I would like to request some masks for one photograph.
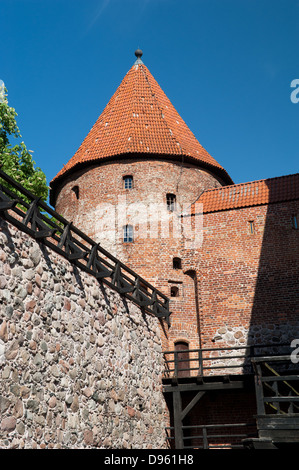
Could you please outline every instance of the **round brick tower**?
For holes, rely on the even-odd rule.
[[[138,49],[135,53],[137,59],[122,81],[120,85],[75,154],[51,182],[51,202],[57,211],[145,279],[170,297],[172,314],[169,332],[169,349],[177,342],[187,343],[190,348],[199,348],[198,315],[198,281],[197,277],[198,255],[200,251],[199,227],[194,227],[188,215],[191,206],[205,190],[233,183],[224,169],[200,144],[175,109],[141,59],[142,52]],[[181,218],[182,213],[188,214],[186,218]],[[195,242],[196,250],[192,251]]]

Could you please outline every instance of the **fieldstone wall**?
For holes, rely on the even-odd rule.
[[[78,269],[66,260],[0,219],[0,448],[164,448],[167,413],[162,391],[163,360],[158,319],[149,315],[143,316],[139,308],[110,289],[102,286],[92,277]]]
[[[273,324],[256,325],[246,328],[242,326],[234,327],[223,325],[218,328],[214,337],[215,347],[217,347],[217,343],[221,342],[229,347],[245,346],[262,344],[265,345],[269,344],[276,345],[282,344],[286,345],[290,345],[295,338],[299,338],[299,321],[294,322],[286,322],[282,324],[278,324],[272,323]]]

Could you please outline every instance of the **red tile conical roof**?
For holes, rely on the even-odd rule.
[[[139,55],[138,59],[129,71],[75,154],[51,182],[51,186],[71,171],[83,165],[126,154],[144,154],[156,156],[169,156],[173,157],[184,156],[189,158],[217,173],[226,183],[231,184],[232,180],[223,168],[200,144],[173,106],[146,66],[142,62]]]

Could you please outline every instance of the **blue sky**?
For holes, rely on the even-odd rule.
[[[222,164],[236,183],[279,176],[298,172],[299,138],[299,103],[291,102],[291,82],[299,77],[299,0],[0,0],[0,35],[1,45],[0,78],[7,86],[9,103],[18,113],[18,124],[27,148],[34,151],[34,161],[46,173],[48,184],[73,155],[135,60],[134,52],[139,46],[143,51],[143,60],[177,110],[200,142],[217,161]]]

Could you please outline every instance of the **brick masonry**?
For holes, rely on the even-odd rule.
[[[56,210],[100,243],[132,269],[170,297],[171,325],[162,331],[162,350],[173,350],[180,341],[180,348],[195,348],[238,347],[265,343],[290,345],[292,340],[299,337],[298,303],[299,297],[299,231],[292,227],[291,219],[293,214],[299,215],[298,198],[298,175],[235,185],[222,167],[203,150],[144,66],[134,65],[74,156],[51,182],[51,200]],[[221,424],[253,421],[256,410],[254,391],[251,387],[242,391],[214,391],[203,396],[184,420],[185,424]],[[126,223],[134,229],[133,242],[124,241],[122,230]],[[244,374],[242,364],[236,369],[216,370],[215,374]],[[175,195],[177,207],[174,212],[167,210],[167,198],[169,194]],[[122,182],[125,176],[133,176],[133,187],[127,190]],[[224,364],[222,354],[212,351],[212,355],[218,366]],[[185,407],[192,397],[187,393],[182,398]],[[231,357],[228,365],[237,365]],[[179,259],[179,264],[173,265],[174,258]],[[167,405],[172,409],[171,399]]]
[[[246,345],[255,342],[289,342],[299,335],[298,310],[299,247],[297,230],[292,227],[291,216],[299,213],[298,200],[211,212],[198,216],[189,216],[188,207],[196,201],[205,190],[220,187],[222,183],[217,177],[195,165],[180,161],[139,157],[138,159],[125,158],[96,165],[67,177],[57,196],[56,209],[108,249],[129,266],[170,297],[172,286],[177,288],[178,296],[171,297],[171,327],[167,332],[167,349],[173,349],[177,341],[186,341],[190,348]],[[118,218],[106,214],[115,214],[125,197],[126,207],[139,203],[142,211],[128,215],[128,222],[134,226],[134,243],[123,243],[121,225]],[[169,225],[169,234],[158,231],[155,237],[145,231],[149,224],[152,203],[158,203],[164,210],[163,216]],[[181,219],[166,210],[166,193],[175,194],[178,205],[181,209],[187,209],[187,216]],[[182,228],[189,223],[195,227],[190,237],[202,229],[202,243],[198,246],[190,247],[188,236]],[[122,181],[125,175],[133,175],[133,189],[125,189]],[[173,269],[173,260],[176,256],[181,259],[181,269]],[[180,221],[178,233],[172,229],[174,219]],[[73,188],[79,187],[79,199],[75,198]],[[99,207],[107,207],[107,212],[101,212]],[[250,233],[250,223],[253,223],[254,233]]]
[[[68,178],[57,196],[56,210],[86,232],[90,237],[99,242],[114,255],[170,297],[171,286],[178,286],[179,292],[178,298],[172,299],[172,312],[184,313],[184,328],[179,334],[185,338],[191,335],[198,348],[198,336],[194,308],[194,281],[181,270],[173,269],[173,257],[182,258],[182,246],[184,249],[184,240],[181,236],[181,227],[174,233],[172,219],[177,223],[181,222],[175,213],[169,213],[166,208],[166,197],[168,193],[175,194],[177,207],[188,209],[204,190],[221,186],[221,182],[210,173],[191,164],[170,160],[133,158],[114,161],[92,167],[87,171],[81,171]],[[134,225],[134,243],[124,243],[122,238],[123,214],[121,203],[127,207],[127,223]],[[124,189],[123,177],[127,175],[133,176],[133,189]],[[172,314],[172,331],[182,328],[181,323],[177,327],[175,318]],[[185,305],[191,301],[189,326]],[[79,199],[74,194],[73,187],[79,188]],[[185,289],[190,291],[190,300],[186,301]],[[157,215],[158,225],[152,222]]]
[[[80,271],[63,258],[40,245],[28,236],[0,219],[0,448],[107,448],[164,448],[167,411],[162,392],[162,379],[163,365],[160,329],[158,319],[149,315],[143,316],[139,308],[109,289],[98,284],[94,278]]]
[[[263,343],[289,342],[299,335],[298,307],[299,289],[298,283],[299,275],[299,232],[292,227],[292,215],[299,212],[298,200],[279,203],[212,213],[204,215],[203,240],[202,249],[197,253],[191,252],[186,254],[194,263],[194,257],[198,259],[198,273],[201,309],[200,318],[202,343],[207,346],[226,344],[230,346]],[[254,223],[254,234],[250,230],[250,222]]]

